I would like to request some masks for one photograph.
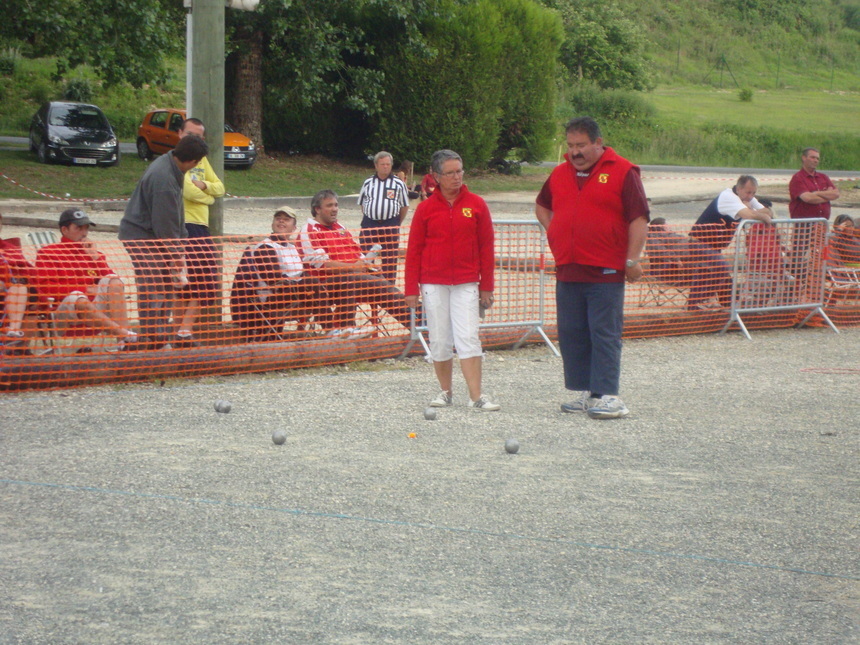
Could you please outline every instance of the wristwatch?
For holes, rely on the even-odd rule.
[[[639,260],[626,259],[626,266],[627,268],[631,268],[639,264]]]

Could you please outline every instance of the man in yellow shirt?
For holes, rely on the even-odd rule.
[[[225,194],[224,185],[215,173],[205,156],[198,165],[186,172],[184,180],[183,195],[185,222],[188,238],[186,245],[186,258],[189,284],[180,291],[174,311],[176,321],[179,325],[177,339],[182,347],[196,346],[192,333],[194,325],[202,307],[210,307],[219,304],[221,293],[216,251],[212,243],[209,228],[209,205]],[[205,128],[201,119],[189,118],[184,121],[179,131],[180,138],[191,135],[205,139]]]

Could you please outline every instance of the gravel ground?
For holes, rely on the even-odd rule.
[[[860,559],[858,555],[858,404],[860,328],[756,331],[751,342],[738,333],[626,342],[621,391],[632,412],[625,420],[601,421],[561,413],[561,364],[543,346],[486,356],[485,391],[504,406],[499,413],[469,412],[464,406],[464,384],[456,380],[456,405],[427,422],[421,413],[435,390],[431,366],[417,358],[283,373],[4,396],[0,444],[0,643],[860,643]],[[522,444],[518,454],[506,455],[502,444],[512,436]],[[288,436],[284,446],[272,445],[271,433],[281,428]],[[213,411],[220,398],[233,402],[229,415]]]

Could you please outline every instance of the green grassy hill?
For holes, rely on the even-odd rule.
[[[649,53],[654,63],[658,85],[703,84],[732,88],[826,90],[860,92],[860,3],[856,0],[731,0],[618,0],[618,4],[631,16],[635,16],[650,40]]]
[[[800,148],[810,145],[822,148],[826,167],[860,170],[860,0],[672,0],[614,0],[648,35],[648,51],[657,87],[650,93],[610,97],[608,105],[623,103],[619,118],[588,108],[588,112],[601,118],[610,141],[622,152],[643,163],[794,167]],[[14,48],[0,48],[0,134],[25,136],[32,115],[42,101],[60,99],[71,88],[79,89],[104,110],[124,141],[133,141],[139,121],[149,108],[181,105],[184,101],[184,60],[175,60],[171,80],[163,86],[135,89],[128,86],[104,87],[90,69],[80,67],[61,79],[53,78],[55,67],[53,59],[28,60],[18,56],[12,72],[2,62]],[[583,111],[568,97],[558,111],[559,126],[573,113]],[[740,99],[744,89],[750,101]]]

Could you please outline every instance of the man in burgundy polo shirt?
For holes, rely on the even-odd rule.
[[[803,150],[801,158],[802,168],[790,179],[789,190],[790,197],[789,210],[791,219],[823,218],[830,220],[831,202],[839,198],[839,191],[827,175],[816,171],[820,161],[820,152],[815,148],[810,147]],[[814,246],[819,249],[824,245],[823,233],[813,240],[815,228],[809,224],[798,223],[793,226],[790,272],[796,277],[796,283],[801,290],[808,273],[807,260],[810,248]]]
[[[591,418],[603,419],[623,417],[630,412],[618,396],[619,386],[625,280],[633,283],[643,275],[639,259],[645,245],[650,211],[637,167],[604,144],[598,124],[590,116],[571,119],[566,128],[567,152],[565,162],[554,169],[536,199],[536,217],[546,230],[548,241],[556,262],[556,289],[558,332],[564,367],[565,388],[578,392],[578,399],[561,405],[563,412],[587,412]]]
[[[827,175],[816,171],[820,161],[820,154],[818,150],[810,147],[803,150],[801,159],[803,167],[790,179],[789,190],[790,196],[789,211],[792,219],[818,218],[830,219],[831,202],[839,198],[839,191]]]

